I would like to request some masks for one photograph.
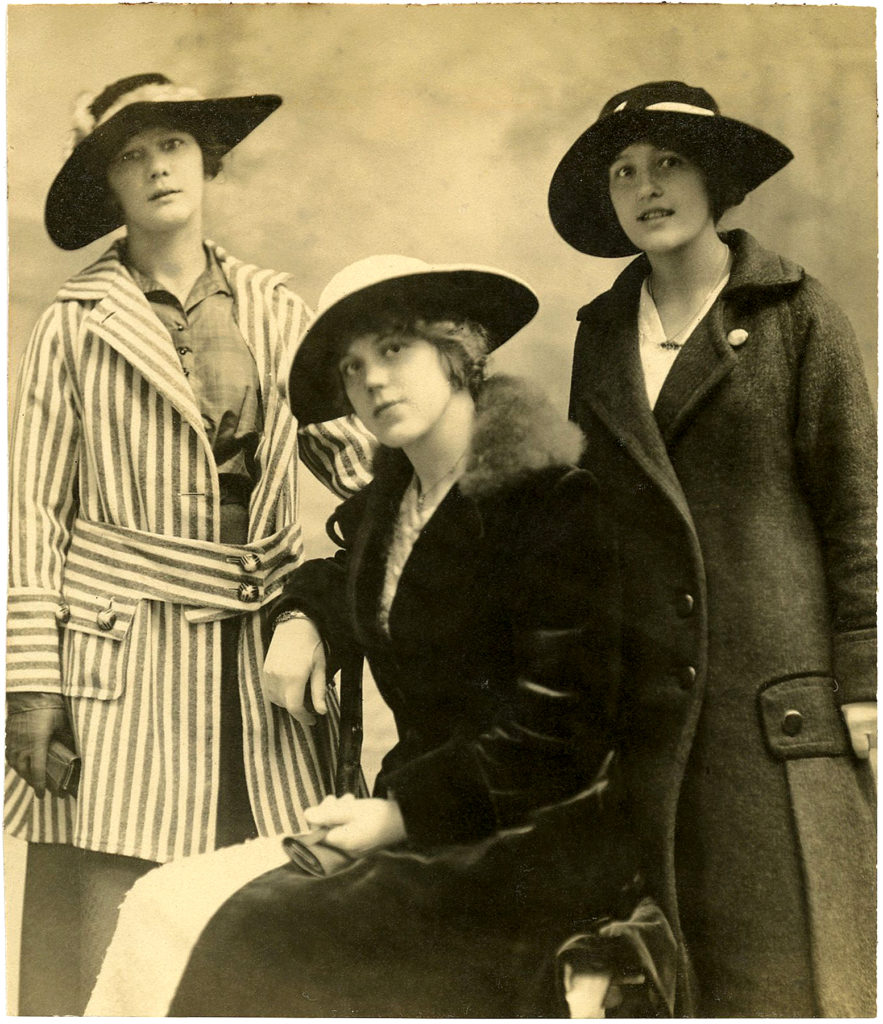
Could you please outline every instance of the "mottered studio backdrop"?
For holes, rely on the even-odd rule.
[[[404,6],[103,4],[8,6],[9,360],[13,379],[32,325],[63,280],[102,253],[107,239],[72,254],[53,248],[42,226],[44,196],[65,155],[75,97],[135,72],[160,71],[211,96],[271,91],[283,95],[284,105],[235,151],[209,193],[208,234],[240,258],[292,273],[295,288],[312,307],[333,272],[371,253],[398,252],[437,262],[495,264],[529,280],[542,300],[537,319],[494,358],[495,367],[535,377],[565,409],[576,309],[609,286],[626,261],[593,259],[570,249],[553,230],[545,207],[548,183],[559,158],[612,94],[646,80],[674,78],[708,88],[726,113],[755,124],[787,142],[796,160],[727,216],[726,224],[743,226],[822,280],[853,321],[871,379],[876,373],[876,202],[874,9],[849,7],[559,4]],[[334,500],[311,482],[302,499],[308,552],[325,551],[323,522]]]
[[[742,226],[819,277],[853,320],[870,374],[876,369],[876,200],[874,14],[873,8],[583,4],[398,6],[133,5],[13,6],[8,7],[8,158],[10,233],[10,357],[13,374],[34,320],[65,278],[104,251],[107,238],[73,254],[54,249],[41,224],[45,195],[66,151],[74,98],[133,72],[160,71],[211,96],[270,91],[283,95],[283,106],[230,155],[220,178],[209,187],[208,235],[242,258],[292,273],[295,288],[312,307],[332,273],[371,252],[400,252],[430,261],[492,263],[524,277],[540,295],[541,309],[533,323],[495,357],[496,367],[533,376],[565,407],[576,309],[607,287],[626,262],[581,256],[556,235],[545,208],[548,183],[559,158],[613,93],[644,81],[671,77],[707,87],[726,113],[755,124],[785,141],[796,154],[793,162],[728,215],[724,223]]]

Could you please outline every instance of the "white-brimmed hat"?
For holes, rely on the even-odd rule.
[[[294,415],[302,425],[334,419],[351,411],[343,399],[337,366],[341,342],[361,328],[371,330],[371,317],[390,311],[413,314],[432,319],[464,318],[482,325],[488,332],[490,350],[501,346],[533,318],[540,303],[528,284],[498,269],[469,265],[431,265],[418,259],[397,255],[376,255],[354,262],[335,275],[321,293],[316,317],[301,342],[289,372],[288,398]]]

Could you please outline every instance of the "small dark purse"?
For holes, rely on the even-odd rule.
[[[63,743],[56,739],[51,742],[47,752],[46,769],[46,781],[48,790],[56,796],[76,796],[80,779],[81,767],[81,758]]]
[[[327,877],[335,873],[353,862],[353,858],[338,848],[325,844],[324,840],[330,830],[326,828],[320,828],[311,831],[284,838],[282,845],[291,862],[305,875],[316,878]]]

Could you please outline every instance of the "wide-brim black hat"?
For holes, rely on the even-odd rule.
[[[293,414],[301,424],[329,421],[352,412],[343,392],[338,366],[344,341],[360,329],[371,330],[372,319],[386,312],[419,315],[428,319],[461,318],[480,324],[488,331],[488,351],[498,348],[526,325],[538,311],[539,301],[529,286],[517,278],[493,268],[468,265],[431,265],[417,259],[398,255],[378,255],[359,260],[337,273],[321,293],[316,317],[302,339],[289,371],[288,396]]]
[[[281,96],[270,94],[207,99],[197,98],[193,90],[177,87],[162,75],[143,75],[122,81],[141,83],[119,95],[103,114],[94,117],[95,103],[88,109],[87,116],[92,116],[93,124],[80,128],[80,138],[50,187],[45,208],[45,224],[51,238],[62,250],[78,249],[122,225],[122,216],[108,200],[107,167],[109,161],[132,135],[155,125],[167,124],[188,132],[201,144],[210,143],[214,154],[221,157],[239,143],[281,104]]]
[[[639,251],[622,231],[609,196],[608,167],[617,154],[632,142],[655,137],[678,140],[691,151],[707,154],[707,163],[720,169],[743,196],[781,169],[794,157],[791,151],[774,137],[744,122],[722,115],[713,97],[704,90],[673,81],[647,83],[618,94],[605,104],[597,120],[577,139],[560,162],[552,178],[548,199],[551,218],[558,233],[574,248],[591,255],[606,257],[626,256]]]

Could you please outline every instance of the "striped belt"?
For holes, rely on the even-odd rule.
[[[190,622],[204,622],[255,611],[278,594],[286,578],[302,560],[303,546],[300,525],[293,524],[264,539],[241,546],[175,538],[77,518],[66,560],[61,615],[70,617],[72,608],[107,600],[106,610],[112,614],[115,604],[123,608],[145,598],[187,606],[184,614]]]

